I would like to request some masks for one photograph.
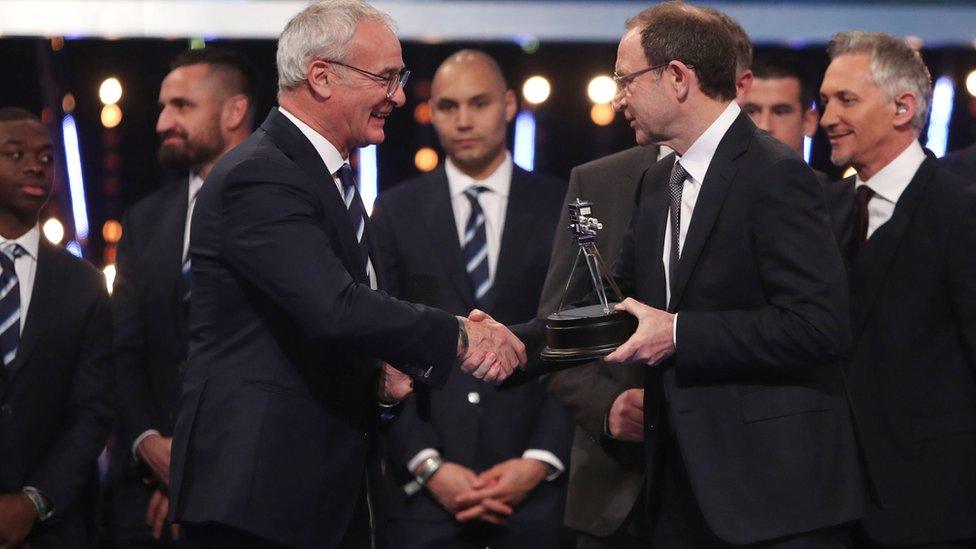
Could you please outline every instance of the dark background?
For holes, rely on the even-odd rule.
[[[168,71],[169,61],[190,44],[187,40],[137,39],[84,39],[0,38],[0,65],[4,81],[0,89],[0,106],[17,105],[42,114],[60,144],[63,95],[70,92],[76,100],[73,112],[79,131],[91,232],[84,255],[99,266],[107,262],[101,228],[106,219],[119,219],[126,207],[158,187],[162,174],[156,160],[157,139],[154,132],[159,84]],[[438,147],[433,128],[414,121],[413,109],[427,97],[430,76],[445,56],[463,47],[480,48],[498,59],[518,96],[525,78],[535,74],[545,75],[553,85],[549,100],[536,108],[537,130],[535,169],[567,179],[572,166],[632,146],[634,133],[619,115],[610,126],[598,127],[589,118],[591,103],[584,92],[591,77],[612,72],[617,44],[543,42],[532,54],[512,42],[431,44],[404,42],[402,55],[413,74],[407,88],[407,104],[387,120],[386,141],[378,147],[379,191],[417,174],[413,159],[416,150],[424,146]],[[921,50],[934,78],[949,74],[957,83],[948,147],[952,151],[976,141],[976,100],[965,91],[965,76],[976,67],[976,49],[946,47]],[[274,40],[221,40],[208,43],[233,48],[246,54],[258,70],[260,88],[258,124],[274,104],[275,85]],[[97,92],[102,81],[113,75],[123,84],[121,125],[105,130],[100,121],[101,104]],[[55,216],[64,221],[67,240],[73,238],[67,187],[62,164],[55,195],[42,219]],[[828,61],[822,44],[792,50],[808,70],[811,81],[818,85]],[[830,165],[828,144],[820,131],[815,139],[811,163],[817,168],[839,176],[838,169]],[[756,44],[757,53],[778,48]]]

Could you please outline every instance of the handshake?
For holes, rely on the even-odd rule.
[[[501,383],[511,375],[517,366],[524,366],[527,360],[525,345],[504,325],[496,321],[485,312],[475,309],[466,318],[458,317],[460,328],[457,354],[461,371],[474,377],[495,384]]]
[[[461,371],[490,383],[500,383],[509,377],[517,366],[525,365],[527,358],[525,346],[509,329],[482,311],[474,309],[467,318],[458,317],[459,333],[457,355]],[[381,402],[393,403],[399,402],[413,391],[413,382],[411,377],[388,364],[384,363],[379,385],[378,394]]]

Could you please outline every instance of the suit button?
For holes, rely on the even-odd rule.
[[[648,430],[653,431],[655,430],[656,426],[653,424],[649,424],[648,426]]]
[[[9,404],[5,404],[2,406],[0,406],[0,417],[8,417],[13,414],[12,413],[12,408]]]
[[[480,401],[480,394],[477,392],[472,391],[468,393],[467,398],[468,402],[473,405],[477,405]]]

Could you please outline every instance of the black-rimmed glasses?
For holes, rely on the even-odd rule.
[[[353,66],[340,62],[328,59],[324,59],[326,62],[342,66],[360,73],[372,78],[377,81],[386,83],[387,87],[386,94],[386,99],[391,100],[396,92],[397,88],[405,88],[410,76],[411,71],[405,68],[393,75],[385,76],[378,74]]]

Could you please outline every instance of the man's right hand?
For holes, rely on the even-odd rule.
[[[148,436],[141,441],[136,451],[140,459],[149,467],[153,474],[154,479],[164,487],[168,489],[170,477],[170,463],[172,438],[154,434]]]
[[[456,500],[460,495],[470,491],[473,482],[477,479],[477,475],[471,470],[459,464],[445,461],[428,480],[426,485],[428,490],[444,509],[454,515],[471,505],[463,506],[458,504]]]
[[[527,361],[525,345],[505,327],[481,311],[473,310],[468,319],[458,318],[466,326],[468,345],[463,351],[461,370],[466,373],[490,383],[499,383],[505,380],[514,370],[516,366],[524,365]]]
[[[609,433],[611,437],[618,440],[635,442],[644,441],[644,412],[643,407],[644,389],[629,389],[620,394],[613,403],[609,412],[607,422]]]

